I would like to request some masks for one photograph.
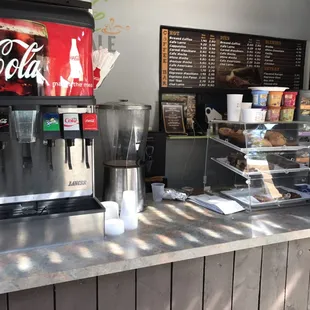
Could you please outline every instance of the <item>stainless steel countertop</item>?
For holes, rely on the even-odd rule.
[[[107,237],[103,240],[92,240],[92,241],[51,246],[0,254],[0,294],[15,291],[102,275],[205,256],[238,250],[310,237],[310,207],[285,208],[281,209],[264,211],[250,214],[246,213],[240,213],[229,216],[223,216],[199,207],[190,203],[167,202],[156,205],[152,203],[140,216],[139,227],[137,231],[127,232],[123,235],[118,237]]]

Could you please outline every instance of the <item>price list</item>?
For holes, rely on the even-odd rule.
[[[277,86],[288,87],[292,89],[302,89],[306,41],[277,39],[241,34],[237,34],[166,27],[162,26],[161,31],[161,88],[206,88],[210,87],[227,88],[246,88],[250,86]]]
[[[259,68],[261,67],[261,47],[260,42],[251,37],[247,37],[242,35],[218,35],[219,47],[219,51],[218,56],[216,86],[224,88],[228,87],[233,88],[238,88],[261,84]]]
[[[215,85],[215,62],[213,65],[213,72],[209,72],[209,58],[215,58],[210,56],[213,52],[215,56],[215,47],[209,40],[209,36],[206,34],[197,32],[179,31],[164,29],[162,31],[162,57],[161,61],[162,65],[161,70],[162,76],[161,87],[189,87],[194,88],[207,87],[211,87]]]
[[[266,86],[289,86],[290,88],[297,89],[302,88],[303,74],[304,50],[302,43],[286,41],[276,40],[268,40],[270,39],[264,41],[264,60],[263,83]]]

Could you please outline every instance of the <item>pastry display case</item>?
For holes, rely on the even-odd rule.
[[[309,169],[310,135],[310,124],[303,122],[277,122],[249,123],[222,121],[213,120],[209,123],[204,182],[206,191],[219,194],[235,200],[241,204],[249,211],[258,209],[300,204],[310,200]]]

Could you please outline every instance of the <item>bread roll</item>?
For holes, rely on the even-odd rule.
[[[233,132],[232,129],[225,127],[223,127],[219,129],[219,134],[226,137],[230,136],[232,133]]]
[[[252,143],[252,146],[255,147],[272,147],[272,146],[271,142],[266,139],[254,139]]]

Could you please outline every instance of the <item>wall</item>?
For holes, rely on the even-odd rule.
[[[304,0],[184,0],[93,0],[93,9],[96,22],[96,31],[94,37],[94,42],[98,47],[98,42],[102,41],[103,46],[118,50],[121,54],[114,68],[102,86],[96,93],[97,102],[99,103],[121,99],[128,99],[132,101],[152,105],[151,126],[155,131],[158,126],[159,55],[159,31],[160,25],[168,25],[263,35],[310,40],[310,31],[308,25],[308,13],[310,9],[310,0]],[[201,141],[197,142],[192,153],[192,159],[188,162],[188,156],[178,156],[179,152],[187,154],[191,147],[191,141],[168,141],[166,157],[166,176],[171,187],[181,187],[185,185],[199,187],[201,186],[204,166],[204,146]],[[98,145],[96,151],[96,193],[100,198],[102,191],[102,180],[101,157]],[[306,67],[309,68],[310,62],[306,60]],[[309,81],[307,73],[305,81]]]
[[[96,93],[97,102],[103,102],[125,98],[133,101],[152,105],[153,109],[151,119],[151,127],[157,129],[158,93],[159,84],[158,80],[159,64],[159,25],[169,25],[218,30],[308,40],[310,36],[310,31],[308,25],[308,13],[310,9],[310,1],[306,0],[182,0],[93,0],[93,7],[96,20],[96,27],[95,42],[98,42],[98,34],[102,35],[104,46],[108,46],[108,36],[114,42],[114,46],[121,54],[113,70],[101,89]],[[110,19],[114,19],[114,25]]]
[[[6,310],[128,310],[272,310],[290,310],[309,309],[309,302],[310,242],[309,238],[294,241],[247,249],[184,261],[161,265],[82,280],[0,295],[0,310]]]

